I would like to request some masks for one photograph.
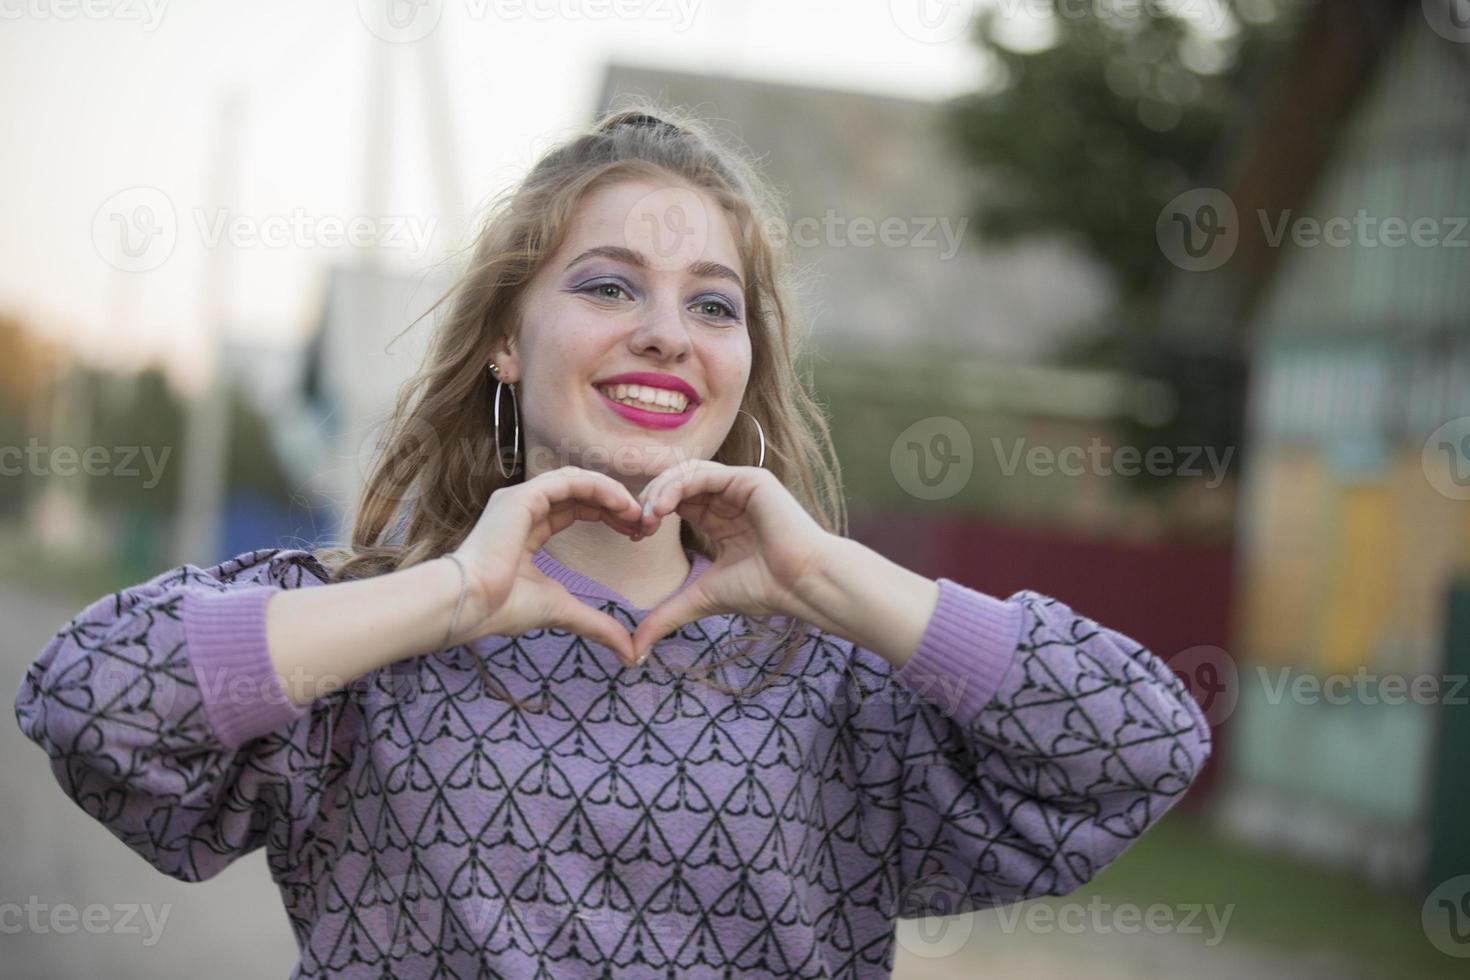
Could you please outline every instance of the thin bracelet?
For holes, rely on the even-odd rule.
[[[466,597],[468,584],[467,571],[462,560],[455,553],[446,553],[443,557],[451,560],[458,566],[461,582],[461,587],[459,597],[444,638],[441,648],[447,649]]]

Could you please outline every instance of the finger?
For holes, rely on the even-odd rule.
[[[533,480],[547,480],[541,491],[548,503],[554,504],[574,500],[592,502],[631,519],[638,510],[639,502],[624,485],[606,474],[577,467],[564,467],[539,476]]]
[[[660,519],[675,510],[683,500],[699,495],[706,494],[717,496],[728,492],[740,479],[740,473],[729,467],[716,466],[694,472],[665,486],[646,508],[650,517]]]
[[[712,504],[715,499],[708,494],[699,494],[691,496],[685,496],[676,506],[674,512],[697,527],[705,528],[708,523]]]
[[[638,625],[632,636],[633,662],[635,666],[643,661],[656,643],[674,631],[709,614],[712,610],[707,607],[701,591],[691,587],[670,597],[653,609]]]
[[[657,531],[668,510],[660,510],[655,507],[655,502],[663,494],[659,494],[645,501],[639,518],[640,534],[651,534]],[[680,493],[681,484],[676,481],[665,485],[665,493],[671,492],[677,495],[673,498],[677,500]]]
[[[557,505],[549,516],[548,521],[554,532],[558,532],[575,521],[597,521],[602,522],[622,533],[632,536],[640,530],[640,522],[597,504],[574,500]]]
[[[655,498],[669,482],[676,480],[693,472],[702,466],[711,465],[719,465],[703,459],[683,459],[667,467],[645,486],[638,496],[640,505],[646,505],[647,501]]]
[[[590,499],[604,507],[611,513],[619,515],[630,523],[634,521],[640,509],[638,501],[624,485],[606,474],[585,471],[577,485],[585,485],[592,493]]]
[[[668,468],[646,487],[639,496],[642,503],[641,522],[646,529],[656,529],[661,522],[661,517],[668,513],[673,507],[668,507],[660,511],[658,505],[659,501],[668,499],[671,494],[681,495],[680,487],[686,484],[690,477],[708,467],[719,469],[721,465],[703,460],[690,460]]]
[[[568,594],[559,606],[553,624],[613,650],[624,664],[631,666],[635,660],[632,638],[624,626],[606,614],[591,607]]]
[[[640,512],[637,500],[626,487],[606,475],[568,467],[565,471],[556,471],[540,492],[548,507],[547,518],[556,532],[577,520],[608,520],[611,526],[631,533],[639,523]]]

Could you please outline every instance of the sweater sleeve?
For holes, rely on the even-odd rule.
[[[305,708],[288,700],[269,658],[265,635],[265,603],[275,591],[323,582],[326,571],[306,551],[270,549],[245,553],[208,568],[185,564],[93,602],[54,634],[24,674],[14,707],[21,731],[47,752],[53,772],[66,795],[158,870],[184,881],[203,881],[266,842],[268,833],[286,850],[318,785],[330,742],[332,698],[325,697]]]
[[[954,914],[1040,896],[1069,894],[1090,880],[1178,801],[1201,770],[1211,751],[1211,731],[1200,707],[1161,659],[1129,638],[1097,624],[1055,599],[1025,590],[1004,601],[941,578],[939,602],[912,657],[892,675],[911,696],[893,716],[897,826],[898,918]]]

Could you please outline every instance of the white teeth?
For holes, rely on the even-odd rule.
[[[599,386],[600,391],[614,400],[649,410],[676,413],[684,412],[688,404],[688,398],[679,392],[642,385],[629,384]]]

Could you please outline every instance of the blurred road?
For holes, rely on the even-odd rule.
[[[40,747],[25,737],[14,719],[14,697],[25,670],[52,634],[87,603],[64,601],[0,584],[0,622],[7,624],[0,642],[0,675],[5,691],[5,719],[0,728],[0,931],[0,974],[32,980],[68,980],[88,976],[141,980],[202,974],[232,980],[287,977],[296,961],[295,944],[262,851],[236,862],[211,881],[191,884],[177,881],[155,870],[63,794]],[[27,903],[39,904],[39,911],[26,910]],[[89,904],[107,909],[87,912]]]
[[[0,679],[5,683],[7,719],[0,728],[0,947],[4,975],[39,980],[100,976],[123,980],[191,975],[202,971],[222,980],[288,977],[296,959],[294,942],[261,851],[240,860],[212,880],[193,885],[173,880],[153,869],[63,795],[40,748],[23,736],[13,718],[14,695],[25,669],[51,635],[84,605],[0,585],[0,618],[8,627],[0,644]],[[1351,980],[1362,975],[1340,959],[1295,958],[1251,949],[1233,941],[1205,947],[1203,939],[1149,933],[1029,931],[1022,922],[1007,931],[993,914],[900,925],[896,979],[953,980],[993,977],[1008,980],[1140,980],[1185,977],[1195,980],[1327,980]],[[93,904],[107,909],[86,914],[118,927],[87,931],[82,913]],[[50,915],[74,906],[71,921]],[[142,908],[125,921],[122,905]],[[39,903],[35,929],[28,903]]]
[[[1208,948],[1201,940],[1151,933],[1143,929],[1133,933],[1114,932],[1034,933],[1019,927],[1009,932],[1001,928],[994,913],[969,916],[972,927],[963,946],[950,955],[929,955],[946,944],[934,942],[935,926],[927,925],[929,940],[913,940],[918,924],[900,923],[900,944],[894,972],[895,980],[1099,980],[1350,980],[1369,980],[1377,975],[1358,972],[1354,964],[1335,955],[1291,956],[1230,941]]]

